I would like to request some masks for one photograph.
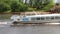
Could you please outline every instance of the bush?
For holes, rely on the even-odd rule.
[[[22,11],[23,12],[28,10],[28,5],[22,4],[21,2],[20,7],[20,13]]]
[[[26,11],[28,7],[28,6],[22,3],[17,2],[13,2],[11,5],[11,11],[14,12]]]
[[[0,3],[0,12],[4,12],[10,10],[11,9],[9,5],[5,3]]]
[[[20,3],[19,0],[0,0],[0,12],[5,12],[10,10],[11,12],[15,12],[26,11],[28,9],[28,5],[24,4],[25,3]]]
[[[55,6],[51,4],[46,5],[44,8],[41,9],[47,11],[51,9],[51,8]]]
[[[17,2],[13,2],[11,5],[11,11],[14,12],[19,11],[19,7],[20,7],[18,3]]]

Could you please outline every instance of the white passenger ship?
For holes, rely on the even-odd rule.
[[[54,22],[60,22],[60,14],[46,14],[42,15],[37,15],[25,16],[13,15],[11,18],[13,21],[14,22],[27,23],[45,23],[49,22],[47,23]]]

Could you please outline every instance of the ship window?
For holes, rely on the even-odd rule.
[[[60,19],[60,17],[56,16],[55,19]]]
[[[46,17],[46,20],[49,20],[50,18],[51,17]]]
[[[42,17],[39,19],[43,20],[46,18]]]
[[[38,20],[40,20],[39,16],[37,19]]]
[[[54,19],[54,17],[51,17],[51,19]]]
[[[31,20],[36,20],[36,18],[31,18]]]

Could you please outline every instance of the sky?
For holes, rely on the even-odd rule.
[[[57,3],[57,0],[54,0],[55,3]]]

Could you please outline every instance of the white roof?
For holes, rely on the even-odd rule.
[[[18,15],[14,15],[10,17],[12,18],[10,19],[17,19],[21,17]]]
[[[26,16],[27,17],[41,17],[52,16],[60,16],[60,14],[46,14],[42,15],[38,15]]]

